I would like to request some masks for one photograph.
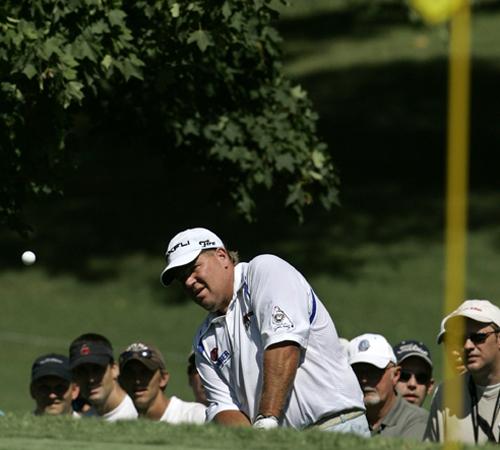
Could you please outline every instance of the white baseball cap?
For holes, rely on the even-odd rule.
[[[212,232],[204,228],[192,228],[178,233],[169,243],[166,254],[167,265],[161,274],[160,278],[163,285],[168,286],[174,278],[172,269],[179,267],[194,261],[203,250],[214,248],[224,248],[224,244],[220,238]]]
[[[349,343],[349,363],[352,365],[356,363],[368,363],[382,369],[386,368],[390,362],[396,364],[396,358],[391,346],[384,336],[378,334],[366,333],[352,339]]]
[[[446,324],[451,318],[460,316],[472,319],[478,322],[487,323],[493,323],[499,327],[500,327],[500,309],[489,301],[487,300],[482,300],[474,299],[464,301],[458,308],[448,315],[442,320],[439,333],[437,337],[437,342],[441,343],[444,337],[446,330]]]

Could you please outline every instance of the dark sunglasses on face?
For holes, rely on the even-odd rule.
[[[463,335],[463,340],[464,344],[467,340],[469,340],[474,344],[476,345],[484,343],[489,336],[493,334],[496,334],[500,332],[500,330],[493,330],[495,331],[485,332],[486,333],[476,332],[471,333]]]
[[[401,370],[399,380],[400,381],[404,382],[408,382],[412,376],[412,375],[415,376],[416,382],[421,385],[424,385],[430,382],[430,376],[428,373],[422,372],[416,373],[406,370]]]
[[[148,349],[142,349],[144,350],[134,351],[128,351],[124,352],[120,355],[119,362],[121,364],[129,359],[134,356],[139,356],[137,357],[143,358],[150,359],[153,355],[152,351]]]
[[[69,387],[69,383],[59,383],[54,385],[46,384],[37,384],[35,385],[35,389],[41,394],[45,396],[47,396],[53,393],[59,397],[63,396],[65,394]]]

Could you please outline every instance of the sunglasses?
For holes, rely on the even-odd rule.
[[[485,332],[486,333],[476,332],[470,333],[463,336],[463,340],[464,344],[467,340],[469,340],[474,344],[476,345],[484,343],[490,335],[499,333],[500,331],[500,330],[493,330],[495,331]],[[457,338],[455,341],[459,341]]]
[[[423,385],[428,384],[431,378],[431,377],[428,373],[422,372],[416,373],[406,370],[401,370],[400,373],[399,381],[406,382],[410,380],[412,376],[415,376],[416,381],[418,384]]]
[[[47,396],[53,393],[59,397],[63,396],[66,392],[68,389],[70,384],[68,383],[58,383],[54,385],[46,384],[41,383],[43,384],[35,384],[35,389],[42,395]]]
[[[121,364],[131,358],[135,356],[140,358],[151,359],[153,355],[152,351],[148,349],[142,349],[144,350],[132,351],[127,351],[122,353],[119,358],[119,363]]]

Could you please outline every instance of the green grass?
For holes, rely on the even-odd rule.
[[[394,449],[411,450],[436,449],[440,447],[433,444],[383,438],[363,439],[355,436],[313,431],[301,432],[283,429],[267,431],[247,429],[233,429],[217,427],[213,425],[201,426],[177,426],[140,420],[131,422],[109,423],[96,420],[77,420],[62,418],[47,418],[11,415],[0,420],[0,449],[11,450],[56,449],[86,449],[90,450],[131,449],[138,450],[154,448],[219,450],[241,448],[252,450],[287,450],[291,448],[296,450],[345,449]]]

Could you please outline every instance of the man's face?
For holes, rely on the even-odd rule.
[[[105,366],[89,363],[78,365],[72,372],[74,380],[79,385],[83,397],[87,399],[92,406],[99,406],[104,404],[109,397],[115,387],[115,385],[119,372],[118,366],[114,363]]]
[[[390,364],[383,370],[371,364],[363,363],[354,363],[352,367],[357,377],[364,396],[364,402],[366,406],[373,406],[380,405],[393,398],[395,385],[399,377],[399,368]]]
[[[72,414],[72,401],[78,396],[79,390],[78,386],[62,378],[55,376],[46,376],[34,381],[31,385],[31,394],[36,403],[36,414],[57,415]]]
[[[137,410],[141,413],[146,413],[154,401],[159,395],[163,395],[163,391],[168,382],[169,376],[167,372],[163,372],[159,369],[153,370],[148,369],[144,364],[136,360],[131,360],[124,366],[120,376],[120,383],[128,394],[132,399]]]
[[[188,295],[198,304],[210,312],[225,312],[232,298],[233,292],[233,277],[234,267],[227,252],[221,248],[205,251],[200,254],[195,261],[178,269],[176,273],[176,278],[180,281]]]
[[[434,382],[432,378],[432,369],[426,361],[417,356],[410,356],[402,361],[400,365],[401,369],[400,376],[396,386],[398,393],[409,402],[421,406],[424,402],[426,396],[431,393]]]
[[[466,368],[472,373],[485,374],[500,368],[500,339],[498,333],[494,333],[495,329],[491,324],[487,324],[467,319],[465,327],[466,338],[464,344],[464,357]]]

